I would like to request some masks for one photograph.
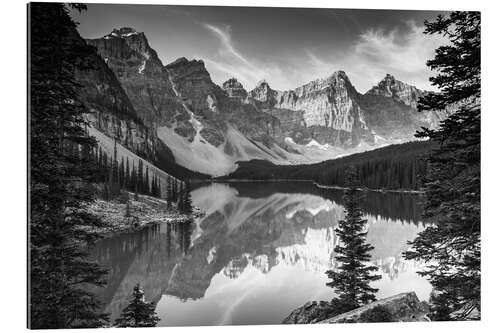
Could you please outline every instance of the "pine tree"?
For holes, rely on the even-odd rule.
[[[131,183],[130,174],[130,169],[128,155],[126,161],[125,173],[124,188],[128,190],[130,190],[130,181]]]
[[[139,160],[138,164],[137,175],[137,191],[142,194],[144,194],[145,187],[144,184],[144,179],[143,164],[142,160]]]
[[[155,178],[154,174],[151,178],[150,189],[150,195],[152,196],[156,196],[155,182]]]
[[[347,183],[349,187],[345,192],[344,199],[345,211],[346,217],[340,221],[336,233],[340,240],[341,244],[335,247],[336,261],[338,266],[336,270],[330,270],[325,272],[332,281],[328,282],[327,286],[334,288],[338,295],[338,299],[348,311],[376,300],[375,294],[377,289],[370,287],[369,283],[376,280],[380,279],[381,275],[374,275],[373,272],[377,271],[377,267],[364,264],[370,261],[370,252],[374,247],[366,243],[366,220],[362,218],[362,212],[360,206],[363,199],[363,193],[357,189],[359,185],[359,181],[355,170],[350,169],[347,176],[348,178]]]
[[[446,16],[439,15],[435,22],[425,22],[427,34],[440,34],[449,38],[450,44],[437,48],[435,58],[426,63],[433,69],[439,70],[439,74],[431,79],[432,84],[440,88],[441,93],[430,93],[420,100],[418,107],[421,110],[441,110],[452,107],[459,107],[457,111],[450,116],[436,129],[424,129],[417,133],[418,137],[430,139],[438,144],[428,160],[429,165],[427,175],[423,181],[426,195],[423,219],[432,223],[411,244],[413,249],[405,254],[407,259],[415,259],[427,262],[427,267],[419,273],[428,278],[433,288],[431,299],[431,320],[459,320],[479,318],[480,314],[480,64],[480,12],[454,12]]]
[[[161,197],[161,193],[160,182],[159,177],[158,177],[155,175],[153,175],[151,186],[151,195],[155,197]]]
[[[161,182],[160,178],[158,176],[157,181],[157,187],[156,185],[157,191],[157,197],[161,198],[162,197]]]
[[[149,172],[149,169],[147,165],[146,166],[145,174],[144,185],[145,183],[144,194],[150,195],[148,194],[152,193],[150,191]]]
[[[132,191],[136,192],[137,190],[137,173],[134,161],[133,160],[131,175],[130,183],[130,187],[129,190]]]
[[[119,166],[119,171],[118,175],[120,188],[121,189],[125,188],[125,177],[126,179],[125,172],[124,159],[122,155],[122,157]]]
[[[105,270],[89,260],[87,250],[96,238],[81,226],[98,226],[101,222],[85,210],[86,205],[92,202],[94,189],[91,183],[99,169],[96,163],[79,154],[75,147],[90,149],[96,146],[96,141],[86,134],[85,108],[78,99],[80,86],[75,81],[75,71],[88,69],[87,58],[95,51],[78,38],[75,25],[68,12],[68,7],[60,3],[30,3],[29,7],[30,27],[30,151],[30,183],[29,262],[30,266],[29,283],[29,327],[33,329],[47,329],[104,326],[107,317],[99,314],[100,304],[93,293],[89,292],[89,286],[103,286]],[[70,5],[80,10],[86,8],[82,5]]]
[[[152,302],[145,302],[144,291],[140,288],[140,284],[137,284],[134,288],[132,296],[132,300],[122,312],[119,318],[115,322],[116,327],[155,327],[160,320],[155,311],[156,305]]]

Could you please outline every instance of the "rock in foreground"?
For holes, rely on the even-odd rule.
[[[348,312],[339,315],[328,317],[328,313],[336,313],[330,302],[322,301],[317,302],[315,301],[306,303],[305,305],[293,311],[289,316],[284,319],[283,324],[307,324],[318,323],[322,324],[327,323],[354,323],[367,322],[365,318],[370,318],[369,314],[375,308],[380,309],[382,307],[389,316],[390,320],[383,321],[401,322],[424,321],[430,321],[427,315],[429,310],[427,304],[420,301],[414,292],[408,292],[395,295],[372,303]]]
[[[301,307],[296,309],[288,316],[283,320],[282,324],[308,324],[315,323],[328,318],[332,317],[332,313],[335,313],[332,303],[325,301],[309,301]]]

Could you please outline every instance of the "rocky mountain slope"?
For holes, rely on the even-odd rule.
[[[371,130],[379,136],[391,142],[395,142],[407,141],[412,139],[414,133],[422,127],[435,127],[449,114],[446,112],[418,112],[417,107],[418,99],[427,93],[420,90],[415,87],[397,80],[392,75],[387,74],[385,78],[359,98],[359,103],[364,111],[366,121]]]
[[[91,39],[86,42],[96,47],[98,70],[80,77],[85,87],[84,97],[91,109],[99,111],[94,122],[106,135],[113,137],[118,132],[127,133],[135,131],[133,136],[127,134],[123,143],[142,153],[148,159],[169,161],[169,167],[216,176],[227,174],[235,169],[237,162],[255,159],[267,160],[277,164],[308,164],[393,143],[411,140],[415,131],[423,126],[435,126],[442,117],[434,112],[419,113],[416,109],[417,99],[426,93],[389,75],[365,94],[359,94],[344,71],[338,71],[325,78],[316,80],[292,90],[280,91],[273,89],[263,80],[252,91],[246,91],[236,78],[231,78],[219,86],[213,82],[202,60],[189,60],[182,58],[164,66],[144,34],[131,28],[119,28],[101,38]],[[141,142],[128,142],[131,137],[143,138]],[[125,116],[129,124],[121,124]]]
[[[177,165],[171,150],[157,137],[154,126],[147,125],[131,101],[128,94],[114,72],[97,52],[87,58],[89,69],[76,72],[76,80],[82,87],[80,91],[80,100],[88,109],[89,133],[96,138],[101,148],[112,157],[115,139],[118,147],[118,158],[129,157],[130,163],[137,164],[140,159],[145,163],[150,164],[150,169],[165,186],[167,178],[203,177],[201,175]],[[73,36],[79,43],[86,43],[75,30]]]
[[[362,141],[373,142],[373,136],[364,120],[364,115],[357,102],[358,94],[344,71],[338,71],[326,78],[316,80],[293,90],[285,91],[273,91],[266,82],[262,82],[249,93],[263,108],[280,119],[284,119],[283,125],[285,134],[298,144],[306,144],[314,140],[321,144],[328,144],[332,146],[356,146]]]
[[[160,125],[171,124],[177,116],[183,117],[187,116],[181,104],[178,100],[172,88],[168,75],[155,50],[151,48],[144,33],[140,33],[131,28],[115,29],[109,34],[101,38],[87,40],[88,44],[95,46],[99,55],[103,58],[106,64],[115,74],[130,100],[140,118],[148,125],[156,124]]]
[[[181,58],[166,66],[162,64],[155,51],[151,48],[145,35],[130,28],[114,29],[110,34],[97,39],[87,40],[89,44],[96,46],[98,53],[115,74],[130,100],[139,117],[173,153],[176,163],[191,170],[213,175],[221,175],[233,170],[237,160],[262,159],[272,160],[277,163],[288,163],[285,146],[278,143],[279,121],[274,117],[257,109],[252,105],[231,97],[220,87],[213,83],[202,61],[191,61]]]
[[[271,89],[266,81],[260,82],[249,94],[257,106],[280,119],[283,132],[290,143],[320,147],[326,150],[336,147],[346,148],[350,150],[360,145],[367,149],[366,144],[373,146],[397,142],[407,141],[413,138],[415,131],[423,126],[431,127],[436,126],[443,117],[437,112],[418,112],[416,106],[419,98],[426,93],[412,86],[397,80],[389,74],[375,86],[364,94],[360,94],[354,87],[344,71],[338,71],[323,79],[318,79],[296,89],[287,91],[279,91]]]

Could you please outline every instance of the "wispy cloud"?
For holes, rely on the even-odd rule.
[[[249,87],[259,80],[264,78],[266,76],[267,72],[261,69],[246,57],[239,51],[235,47],[231,37],[231,31],[230,26],[222,27],[204,23],[203,27],[213,34],[218,40],[220,44],[217,55],[212,58],[207,59],[208,66],[227,75],[227,78],[234,76],[246,86]]]
[[[446,41],[441,37],[423,34],[423,26],[416,25],[413,21],[407,21],[405,28],[396,28],[391,30],[371,29],[362,32],[349,48],[340,50],[332,45],[331,52],[319,51],[310,49],[304,50],[297,50],[292,54],[283,54],[278,62],[271,62],[262,55],[255,55],[251,58],[238,49],[232,38],[230,26],[222,27],[204,23],[203,27],[217,38],[219,45],[217,54],[206,60],[209,70],[217,83],[221,83],[228,78],[234,76],[248,89],[252,89],[259,80],[266,79],[273,88],[282,90],[295,88],[317,78],[325,77],[337,70],[345,70],[358,91],[364,92],[383,78],[387,72],[399,79],[423,89],[432,89],[427,78],[433,74],[425,64],[427,60],[433,58],[434,49]]]
[[[439,46],[444,44],[446,40],[439,36],[430,36],[423,33],[425,27],[417,25],[412,20],[406,23],[408,29],[394,29],[389,31],[385,31],[380,29],[370,29],[363,33],[353,48],[353,56],[352,61],[359,64],[359,69],[353,68],[357,75],[361,75],[368,79],[373,80],[386,73],[391,73],[403,80],[416,85],[421,88],[432,89],[429,85],[428,77],[432,74],[430,70],[426,65],[427,60],[433,58],[434,50]]]
[[[310,50],[305,51],[309,66],[308,71],[311,76],[340,69],[345,70],[351,80],[358,90],[363,93],[377,83],[388,73],[393,75],[400,80],[416,86],[421,89],[432,90],[428,78],[434,74],[426,65],[427,60],[433,58],[434,51],[437,47],[446,43],[445,39],[439,36],[431,36],[423,34],[424,27],[417,25],[412,21],[407,21],[404,29],[400,28],[390,30],[374,29],[369,29],[361,33],[356,41],[347,50],[333,50],[331,56],[321,56]]]
[[[214,34],[220,41],[222,45],[222,50],[239,60],[246,65],[253,68],[255,67],[239,52],[235,48],[231,39],[230,30],[230,26],[226,26],[224,30],[216,26],[208,24],[203,24],[203,26]]]

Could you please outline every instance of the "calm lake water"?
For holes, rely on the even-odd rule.
[[[134,285],[140,282],[144,289],[147,300],[157,302],[156,311],[161,318],[160,326],[224,325],[235,324],[278,324],[294,309],[311,300],[328,300],[335,296],[333,290],[325,286],[327,279],[325,271],[335,266],[333,248],[339,243],[334,230],[343,215],[342,192],[338,190],[322,190],[309,183],[255,183],[207,184],[192,191],[193,203],[207,212],[206,216],[191,223],[176,225],[164,224],[103,240],[96,247],[93,256],[102,265],[109,269],[109,284],[97,291],[106,305],[105,311],[111,314],[113,321],[127,304]],[[382,279],[372,284],[379,289],[378,297],[383,298],[400,292],[415,291],[421,300],[427,300],[431,289],[427,281],[416,273],[421,267],[418,263],[405,261],[401,254],[407,247],[407,241],[412,240],[423,227],[419,220],[418,196],[406,194],[386,194],[369,192],[364,207],[365,216],[368,221],[368,240],[375,248],[372,254],[372,261],[379,269]]]

